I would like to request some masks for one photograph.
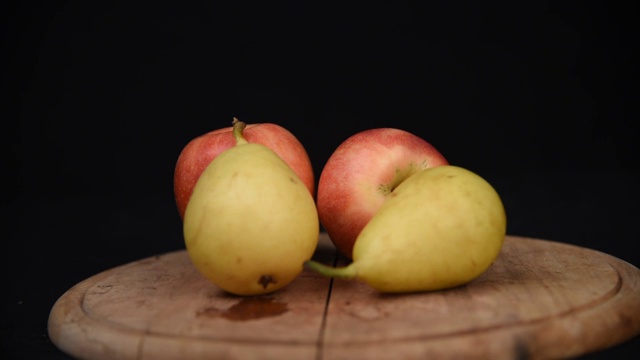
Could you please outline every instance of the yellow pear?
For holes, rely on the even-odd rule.
[[[312,261],[306,263],[309,267],[326,276],[359,279],[380,291],[394,293],[440,290],[465,284],[481,275],[497,257],[503,244],[506,233],[506,214],[501,198],[492,186],[480,176],[466,169],[451,165],[444,165],[421,171],[411,176],[395,188],[388,199],[365,226],[356,239],[353,251],[353,261],[345,267],[335,268]]]
[[[263,145],[247,142],[241,134],[246,124],[234,119],[234,134],[237,144],[219,154],[206,168],[198,180],[185,211],[183,226],[184,239],[189,256],[196,267],[205,277],[225,291],[238,295],[253,295],[270,293],[289,284],[302,272],[305,261],[311,258],[317,245],[319,230],[319,222],[314,199],[306,187],[292,169],[275,153]]]

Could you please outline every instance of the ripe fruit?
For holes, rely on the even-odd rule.
[[[338,250],[351,259],[353,246],[357,236],[365,225],[379,209],[396,187],[412,175],[425,169],[448,164],[443,155],[425,140],[404,130],[389,128],[376,128],[354,134],[338,146],[327,161],[320,175],[317,193],[317,204],[320,221]]]
[[[194,187],[201,174],[209,163],[222,152],[232,147],[236,144],[231,126],[206,133],[193,139],[184,147],[179,156],[174,171],[174,194],[179,215],[183,220],[185,209],[190,198]],[[243,132],[245,138],[248,142],[261,144],[272,150],[286,162],[303,182],[311,194],[315,197],[315,180],[312,165],[308,155],[300,141],[288,130],[278,125],[270,123],[248,124]]]
[[[319,234],[319,222],[314,200],[308,189],[292,169],[273,151],[261,144],[247,143],[242,134],[245,124],[236,120],[233,133],[237,141],[237,145],[219,154],[206,168],[196,183],[186,209],[183,221],[183,229],[186,248],[194,264],[203,275],[224,290],[237,295],[252,295],[269,293],[288,285],[303,269],[303,263],[311,257],[316,248]]]
[[[485,180],[473,172],[460,167],[445,165],[421,171],[411,176],[397,187],[358,236],[353,251],[353,261],[345,267],[334,268],[312,261],[305,263],[311,268],[326,276],[360,279],[381,292],[410,292],[446,289],[467,283],[482,274],[498,256],[506,234],[506,215],[501,199],[493,187]]]

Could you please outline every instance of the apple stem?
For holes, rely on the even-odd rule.
[[[324,276],[329,277],[343,278],[347,279],[351,279],[355,278],[357,274],[353,265],[353,263],[345,267],[341,267],[339,268],[328,266],[312,260],[308,260],[303,264],[308,268]]]
[[[243,144],[247,144],[248,143],[243,134],[243,130],[245,129],[246,125],[247,124],[241,121],[240,121],[235,117],[234,117],[232,122],[233,126],[233,135],[236,141],[237,146],[238,145]]]

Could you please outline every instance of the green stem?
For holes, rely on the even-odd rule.
[[[345,267],[337,268],[325,265],[315,261],[311,260],[305,262],[305,266],[310,269],[324,276],[329,277],[335,277],[340,278],[351,279],[355,278],[357,274],[355,268],[352,263]]]
[[[233,135],[236,141],[237,146],[238,145],[242,144],[246,144],[248,143],[243,134],[243,130],[245,129],[246,125],[247,124],[243,122],[234,117],[232,122],[233,126]]]

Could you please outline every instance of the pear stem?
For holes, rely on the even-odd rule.
[[[352,262],[349,266],[339,268],[328,266],[312,260],[308,260],[303,264],[308,268],[324,276],[329,277],[342,278],[347,279],[351,279],[355,278],[357,274]]]
[[[233,126],[233,135],[236,141],[236,145],[244,144],[248,143],[243,134],[243,130],[245,129],[246,125],[247,124],[241,121],[240,121],[235,117],[234,117],[232,122]]]

